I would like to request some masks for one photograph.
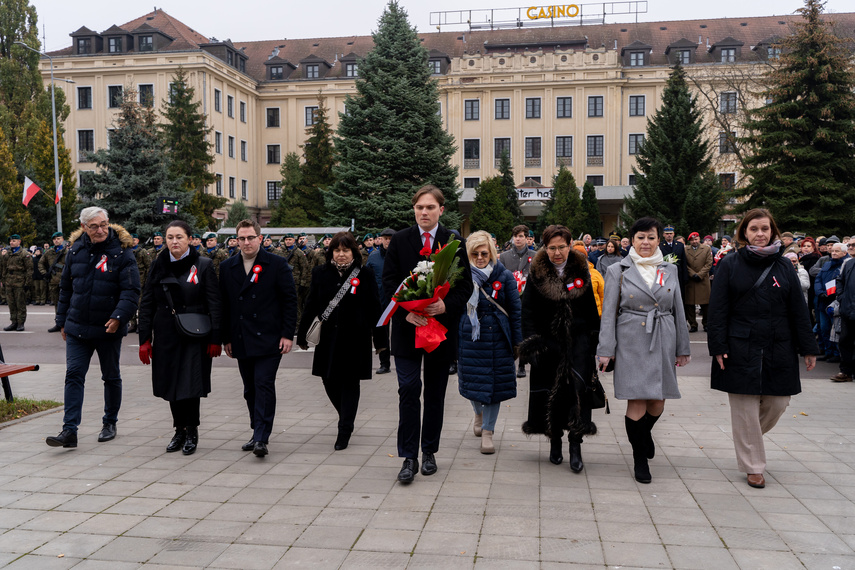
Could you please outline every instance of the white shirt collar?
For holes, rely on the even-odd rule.
[[[171,252],[172,251],[169,252],[170,258],[172,262],[178,261],[186,257],[190,254],[190,249],[189,247],[181,257],[176,259]]]

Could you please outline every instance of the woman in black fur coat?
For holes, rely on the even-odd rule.
[[[522,297],[522,330],[524,340],[520,348],[520,361],[531,363],[528,418],[522,427],[525,434],[543,434],[550,438],[550,461],[557,465],[563,461],[562,440],[564,430],[568,432],[570,467],[576,474],[582,470],[581,444],[583,436],[596,434],[596,426],[591,420],[591,408],[586,388],[594,372],[596,343],[600,320],[592,287],[587,259],[571,247],[572,235],[565,226],[551,225],[543,232],[542,241],[544,245],[532,261],[526,288]]]

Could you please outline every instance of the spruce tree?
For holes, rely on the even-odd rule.
[[[476,194],[469,219],[472,231],[483,230],[493,234],[502,241],[511,235],[512,230],[516,222],[507,206],[507,197],[506,188],[500,175],[482,181],[476,189]]]
[[[109,212],[110,221],[122,225],[129,231],[145,236],[160,230],[175,217],[186,221],[193,227],[197,221],[188,208],[192,196],[170,173],[170,160],[159,135],[153,110],[137,103],[135,89],[125,87],[120,112],[110,136],[110,145],[108,149],[99,149],[90,155],[99,170],[88,179],[92,182],[79,190],[85,206],[97,205],[105,208]],[[163,215],[161,197],[167,197],[178,201],[178,216]]]
[[[18,182],[18,176],[13,157],[5,138],[2,128],[0,128],[0,191],[2,191],[2,200],[0,200],[0,240],[7,240],[10,233],[20,233],[25,243],[31,243],[35,236],[35,226],[27,211],[23,206],[22,202],[23,184]]]
[[[236,199],[227,210],[227,222],[231,228],[233,227],[239,222],[246,219],[250,219],[250,214],[243,200],[241,199]]]
[[[276,207],[273,212],[269,224],[274,227],[307,227],[311,225],[308,215],[300,204],[300,196],[297,190],[303,186],[303,176],[302,167],[298,155],[292,152],[285,156],[279,172],[282,176],[281,185],[281,195]]]
[[[450,163],[455,150],[453,137],[444,130],[440,114],[439,90],[428,66],[428,52],[421,44],[414,28],[410,26],[404,9],[394,0],[385,8],[373,37],[375,46],[360,62],[356,85],[357,95],[346,97],[346,113],[341,113],[336,144],[339,162],[334,171],[336,182],[327,193],[325,222],[331,225],[348,225],[353,217],[359,227],[386,227],[401,228],[413,224],[412,196],[418,188],[431,183],[443,191],[445,198],[445,212],[440,222],[449,227],[458,228],[461,220],[457,205],[457,168]]]
[[[711,169],[710,141],[704,138],[703,118],[696,102],[689,92],[684,69],[678,63],[673,69],[665,87],[661,105],[652,118],[648,119],[646,136],[636,155],[637,166],[632,167],[637,180],[633,196],[626,198],[621,216],[622,225],[630,226],[633,220],[645,216],[652,216],[664,223],[672,223],[678,234],[686,235],[693,231],[707,233],[714,230],[723,211],[722,188],[716,179],[707,174]],[[692,210],[702,205],[705,209],[701,212]]]
[[[314,120],[314,124],[306,128],[307,138],[303,146],[304,159],[300,184],[295,187],[296,206],[305,213],[309,225],[320,226],[324,215],[324,196],[329,188],[334,182],[333,168],[335,163],[334,150],[332,140],[333,134],[329,123],[325,97],[319,92],[318,97],[318,106]]]
[[[801,230],[813,235],[848,233],[855,218],[855,142],[855,79],[850,52],[842,41],[831,31],[832,21],[822,18],[823,4],[820,0],[807,0],[800,10],[803,21],[795,25],[795,33],[780,40],[781,54],[778,64],[766,76],[769,86],[764,95],[770,103],[751,112],[745,128],[754,135],[740,141],[751,146],[745,174],[752,179],[742,194],[747,198],[741,208],[766,207],[771,211],[780,229]]]
[[[583,214],[579,191],[572,173],[562,164],[558,172],[553,178],[553,189],[552,196],[546,204],[537,221],[538,228],[543,229],[550,225],[563,225],[575,233],[579,230],[583,220]]]
[[[593,236],[599,236],[602,232],[602,226],[596,194],[596,190],[593,184],[590,180],[586,180],[582,192],[582,203],[583,219],[581,227],[579,228],[581,233],[587,233]]]
[[[507,194],[507,207],[513,218],[516,225],[523,223],[524,218],[519,201],[519,195],[517,191],[509,155],[507,150],[503,150],[500,160],[499,170],[502,182]]]
[[[46,121],[41,121],[40,128],[34,141],[26,174],[44,190],[33,198],[28,208],[36,226],[37,237],[40,243],[50,242],[50,236],[57,231],[55,196],[55,177],[52,130]],[[62,181],[63,196],[60,204],[63,230],[66,235],[78,227],[79,223],[77,202],[76,177],[71,165],[71,158],[62,136],[57,137],[59,175]]]

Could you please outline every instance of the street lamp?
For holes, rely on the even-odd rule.
[[[53,133],[54,166],[55,174],[55,192],[59,187],[60,182],[58,168],[58,157],[57,134],[55,103],[55,90],[52,57],[45,53],[42,53],[22,42],[19,41],[14,43],[40,55],[48,58],[50,62],[51,80],[51,95],[52,111]],[[56,202],[57,232],[62,232],[61,203]],[[74,83],[74,80],[64,79],[68,83]]]

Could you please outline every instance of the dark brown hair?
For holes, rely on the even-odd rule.
[[[412,205],[414,206],[424,194],[429,194],[435,198],[441,208],[444,206],[445,198],[443,192],[436,186],[429,184],[422,187],[416,192],[412,198]]]
[[[164,230],[164,235],[171,228],[176,227],[182,229],[186,234],[188,238],[192,237],[193,233],[192,229],[188,223],[182,220],[174,220],[168,224]]]
[[[610,243],[613,245],[614,249],[614,254],[620,254],[620,250],[621,248],[619,240],[612,238],[610,239],[609,239],[606,245],[605,251],[608,253],[608,244]]]
[[[569,229],[562,225],[549,225],[543,232],[541,239],[544,248],[547,246],[551,240],[557,237],[563,238],[568,245],[573,245],[573,237]]]
[[[771,213],[767,209],[761,208],[755,208],[747,212],[738,225],[734,235],[735,240],[743,245],[747,245],[748,241],[745,233],[748,225],[755,219],[768,218],[770,221],[771,234],[769,243],[772,243],[775,239],[780,237],[780,232]]]
[[[252,227],[256,235],[261,235],[261,230],[260,225],[256,222],[249,219],[246,219],[239,221],[235,228],[235,235],[240,229]]]
[[[520,233],[524,233],[527,236],[529,229],[526,225],[521,224],[516,226],[512,229],[512,237],[514,237]]]
[[[334,251],[339,248],[345,248],[350,249],[353,255],[354,263],[358,266],[362,266],[362,256],[359,250],[359,247],[355,238],[349,231],[344,231],[336,234],[332,237],[325,255],[327,263],[331,263]]]
[[[629,232],[629,236],[631,243],[636,234],[640,232],[646,232],[655,229],[657,233],[657,237],[661,239],[663,235],[663,226],[657,219],[650,217],[642,217],[634,222]]]

